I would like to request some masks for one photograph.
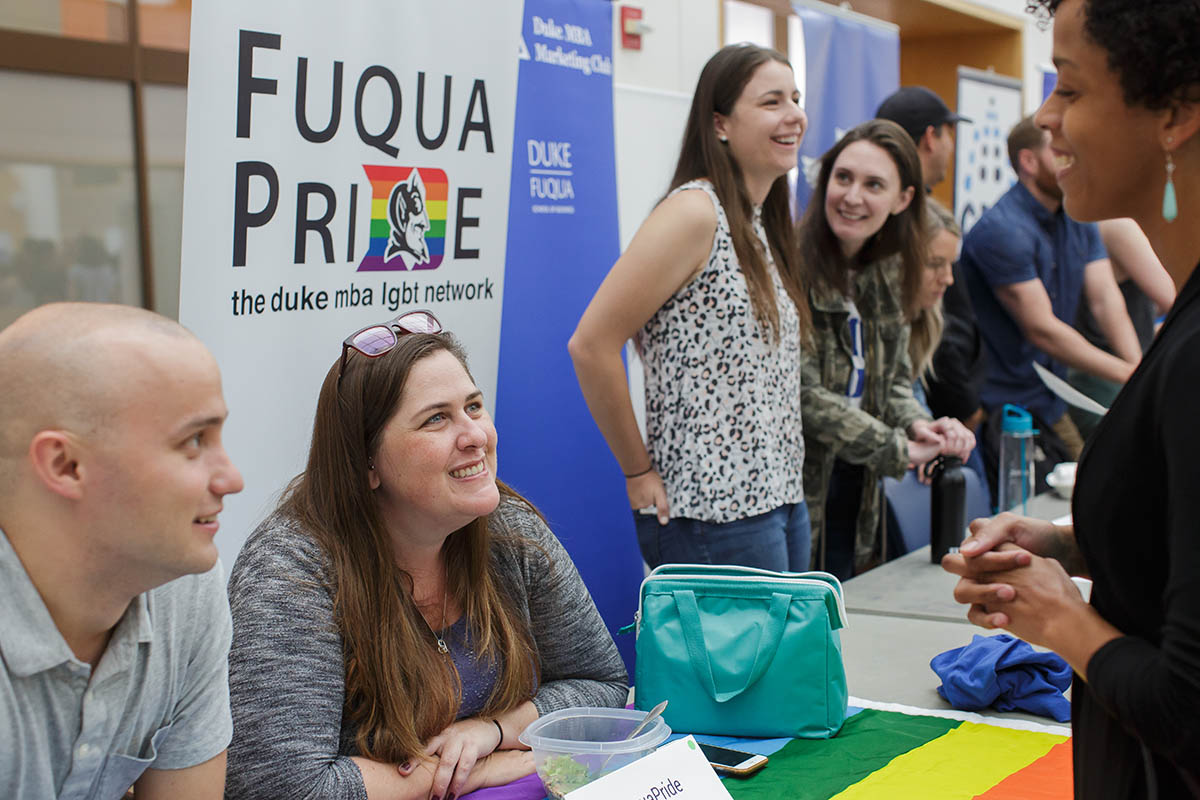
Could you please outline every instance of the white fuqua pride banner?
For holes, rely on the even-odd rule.
[[[314,0],[205,0],[192,13],[180,319],[213,350],[221,366],[230,414],[225,436],[230,454],[246,478],[246,491],[227,500],[218,543],[228,566],[253,526],[273,504],[284,484],[303,468],[319,385],[349,332],[414,308],[430,308],[467,346],[474,375],[491,406],[495,397],[522,4],[465,0],[366,0],[345,4]]]

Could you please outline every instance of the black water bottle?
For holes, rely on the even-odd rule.
[[[931,503],[931,535],[930,542],[931,562],[937,564],[953,548],[958,548],[964,539],[966,527],[966,484],[960,457],[942,455],[932,464],[930,470],[932,480]]]

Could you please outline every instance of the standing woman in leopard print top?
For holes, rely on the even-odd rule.
[[[800,338],[808,328],[808,309],[800,284],[786,173],[797,164],[797,150],[807,124],[790,64],[775,51],[743,43],[720,49],[701,70],[669,195],[658,204],[596,292],[568,345],[587,404],[624,474],[643,558],[652,566],[673,562],[738,564],[780,570],[808,569],[810,532],[801,476],[804,446],[800,422]],[[638,431],[620,352],[628,339],[634,339],[645,369],[646,441]]]

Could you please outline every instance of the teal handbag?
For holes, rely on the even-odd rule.
[[[663,716],[674,731],[748,737],[828,738],[838,733],[846,717],[848,693],[838,630],[848,624],[840,582],[824,572],[784,573],[737,566],[670,564],[655,569],[642,583],[636,626],[635,707],[647,711],[664,699],[670,702]]]

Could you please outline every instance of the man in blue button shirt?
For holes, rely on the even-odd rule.
[[[992,414],[1005,403],[1019,404],[1053,427],[1076,461],[1084,443],[1066,411],[1066,403],[1045,387],[1032,366],[1036,361],[1064,379],[1068,365],[1113,382],[1125,383],[1140,358],[1140,349],[1096,227],[1071,220],[1061,208],[1061,195],[1048,133],[1036,127],[1030,116],[1016,125],[1008,137],[1009,156],[1019,181],[987,210],[966,236],[960,261],[987,351],[987,375],[981,394],[984,407]],[[1117,355],[1110,354],[1089,343],[1072,325],[1082,295]]]

